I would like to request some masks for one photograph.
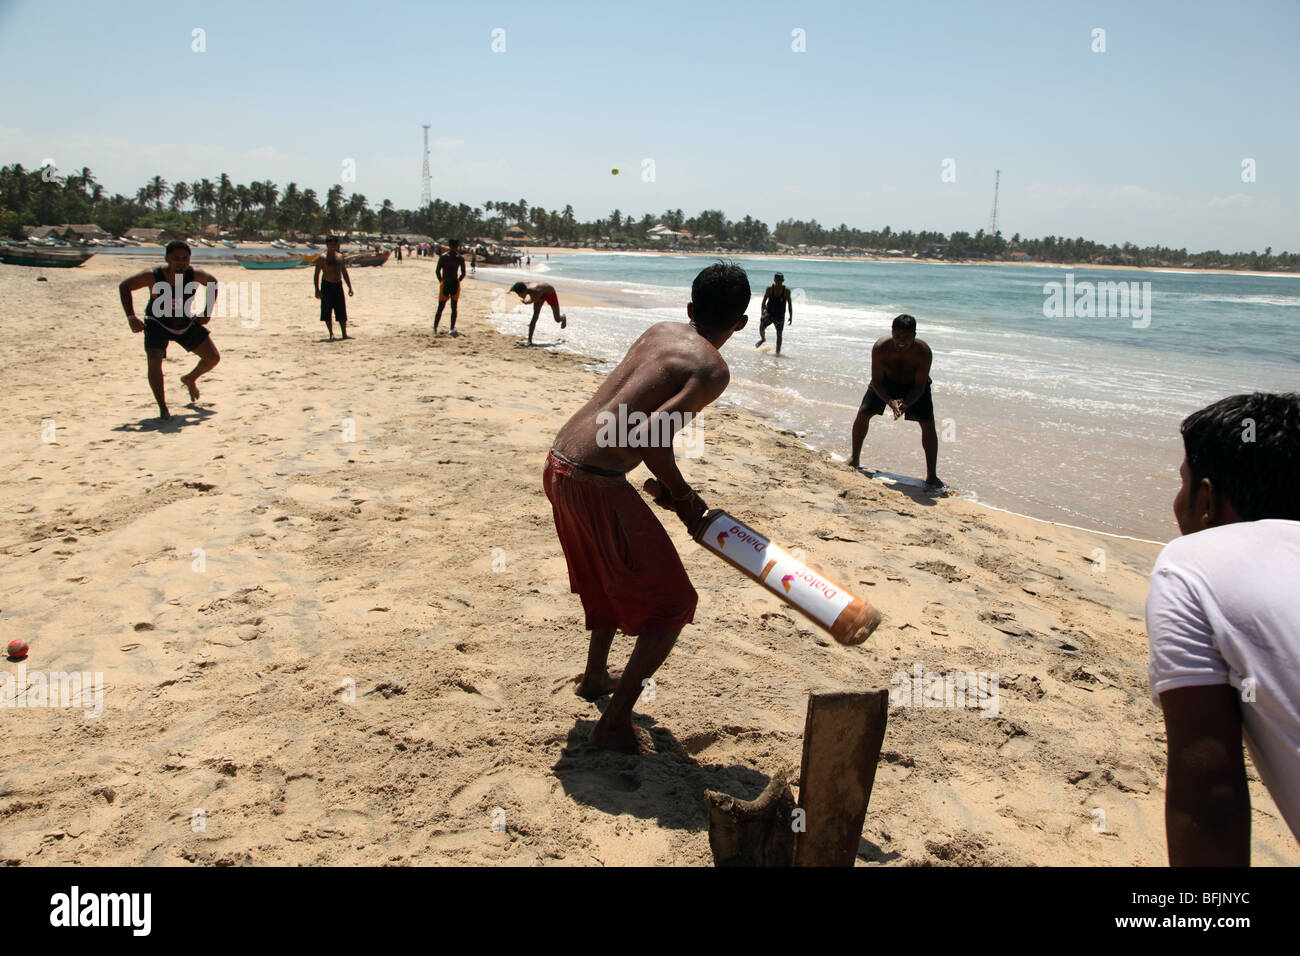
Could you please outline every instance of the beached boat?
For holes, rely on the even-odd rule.
[[[95,254],[91,252],[79,252],[5,245],[0,247],[0,262],[15,265],[56,268],[73,268],[81,265]]]
[[[323,254],[318,252],[316,253],[308,254],[302,256],[300,261],[305,264],[312,264]]]
[[[381,266],[387,261],[391,254],[388,250],[378,253],[351,254],[346,257],[347,265],[352,266],[364,267],[373,266]]]
[[[238,247],[235,242],[225,239],[220,239],[221,243],[227,247],[233,249]]]
[[[245,268],[261,270],[274,269],[287,269],[304,267],[310,264],[295,258],[269,257],[247,257],[235,256],[236,261]]]

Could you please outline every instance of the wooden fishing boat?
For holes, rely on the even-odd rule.
[[[236,261],[245,268],[258,270],[279,269],[287,269],[304,267],[309,265],[298,258],[270,257],[259,256],[253,257],[235,256]]]
[[[303,264],[312,264],[321,257],[322,253],[317,252],[317,253],[303,255],[300,260]]]
[[[391,254],[390,250],[385,250],[379,253],[375,253],[353,254],[346,257],[346,261],[349,266],[367,267],[370,266],[381,266],[387,261]]]
[[[6,245],[0,247],[0,261],[7,264],[51,268],[73,268],[83,265],[94,253],[63,251],[46,248],[35,248]]]

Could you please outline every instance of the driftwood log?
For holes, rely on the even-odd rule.
[[[705,795],[709,813],[709,841],[716,866],[790,866],[794,858],[795,835],[791,825],[795,802],[784,771],[777,771],[758,798],[752,801],[741,800],[724,793],[706,790]]]
[[[775,773],[759,798],[749,802],[717,791],[704,791],[709,814],[709,843],[717,866],[852,866],[855,861],[884,736],[888,712],[888,690],[866,692],[810,694],[806,721],[797,807],[784,770]]]

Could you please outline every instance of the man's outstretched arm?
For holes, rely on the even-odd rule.
[[[1250,866],[1250,809],[1244,762],[1240,713],[1236,689],[1227,684],[1176,688],[1159,694],[1165,720],[1168,756],[1166,807],[1166,830],[1170,866]]]
[[[650,415],[643,461],[660,485],[654,499],[658,505],[675,511],[690,530],[694,532],[694,522],[707,508],[682,476],[675,460],[671,437],[723,393],[729,383],[729,373],[724,367],[710,369],[693,374],[682,389]]]

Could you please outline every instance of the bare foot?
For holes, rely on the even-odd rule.
[[[342,340],[348,340],[349,336],[345,333],[343,333],[341,337]]]
[[[629,724],[620,729],[602,731],[599,723],[589,736],[589,741],[593,746],[603,749],[608,749],[630,754],[645,756],[657,756],[651,736],[645,729]]]
[[[567,315],[560,315],[560,325],[561,329],[567,328]]]
[[[164,406],[160,406],[159,413],[159,418],[162,420],[168,420],[172,417],[168,409]]]
[[[946,486],[937,476],[926,479],[924,486],[926,490],[933,491],[943,490]]]
[[[607,670],[593,679],[588,680],[585,674],[579,675],[575,680],[575,694],[584,699],[593,702],[602,696],[613,693],[622,677],[622,670]]]
[[[180,380],[186,387],[189,393],[191,402],[196,402],[200,397],[200,392],[194,380],[188,376],[181,376]]]

